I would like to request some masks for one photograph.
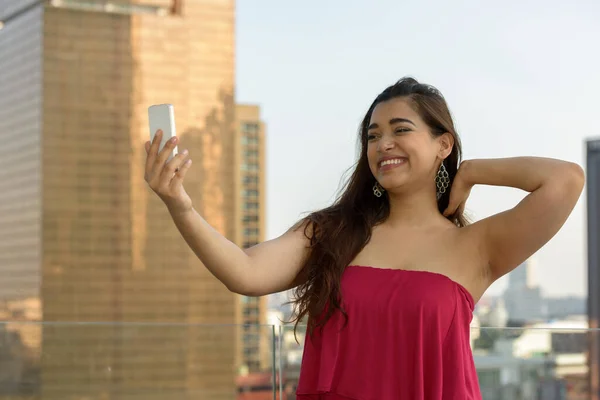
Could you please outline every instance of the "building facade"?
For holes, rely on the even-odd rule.
[[[92,0],[35,1],[31,0],[0,0],[0,136],[3,140],[0,160],[3,189],[0,193],[0,269],[0,305],[8,311],[22,304],[37,304],[38,310],[22,310],[17,317],[51,322],[88,321],[90,325],[47,325],[37,333],[39,378],[30,390],[45,399],[87,398],[234,399],[239,330],[231,324],[241,321],[240,301],[203,267],[181,238],[163,204],[144,183],[145,152],[142,144],[148,139],[147,107],[159,103],[174,103],[181,150],[187,147],[194,162],[185,183],[197,209],[214,228],[234,240],[241,216],[237,207],[234,84],[234,0],[123,0],[112,2]],[[137,322],[136,326],[122,327],[119,322]],[[32,343],[35,333],[23,335]]]
[[[532,262],[533,258],[530,258],[508,274],[508,284],[503,294],[503,298],[509,320],[511,324],[520,326],[535,321],[543,319],[545,315],[544,304],[541,288],[538,286],[533,277],[534,273],[532,270],[534,266]]]
[[[240,202],[238,206],[240,215],[237,244],[244,248],[251,247],[265,240],[266,212],[266,169],[265,165],[266,151],[266,142],[265,125],[260,116],[260,106],[239,103],[236,107],[236,144],[239,169],[237,178]],[[241,372],[260,372],[271,368],[271,342],[274,335],[267,325],[267,297],[256,297],[240,296],[243,329],[240,333]]]
[[[600,400],[600,335],[598,331],[600,318],[600,138],[586,141],[587,163],[586,170],[587,180],[586,184],[587,190],[587,217],[588,231],[587,240],[588,262],[588,299],[587,308],[589,328],[593,330],[589,334],[589,353],[588,357],[591,400]]]

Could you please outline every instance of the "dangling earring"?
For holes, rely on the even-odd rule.
[[[379,198],[380,197],[384,194],[382,193],[386,190],[377,182],[376,181],[373,187],[373,192],[375,196]]]
[[[435,178],[437,199],[439,200],[446,191],[449,186],[450,182],[449,175],[442,161],[438,171]]]

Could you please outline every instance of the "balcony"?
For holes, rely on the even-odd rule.
[[[298,333],[299,344],[294,340],[293,327],[289,325],[252,325],[253,335],[243,334],[248,330],[238,325],[132,323],[67,323],[7,321],[0,323],[0,399],[189,399],[204,400],[293,399],[301,362],[304,331],[301,326]],[[588,341],[599,331],[584,329],[543,329],[473,328],[471,342],[483,397],[487,400],[552,399],[589,399],[587,352]],[[257,343],[248,343],[249,338]]]

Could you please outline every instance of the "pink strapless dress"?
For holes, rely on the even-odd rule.
[[[374,268],[362,266],[349,266],[344,272],[341,285],[344,307],[348,315],[348,323],[343,329],[344,319],[340,313],[333,314],[322,332],[316,328],[312,338],[306,337],[297,394],[297,400],[472,400],[481,398],[470,342],[470,324],[474,307],[473,298],[464,287],[443,275],[429,272]]]

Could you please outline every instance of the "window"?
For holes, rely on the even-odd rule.
[[[259,312],[257,308],[251,307],[246,307],[248,308],[244,308],[243,313],[244,316],[258,316]]]
[[[244,234],[247,235],[258,235],[259,233],[259,229],[257,228],[245,228],[244,230]]]
[[[260,339],[258,334],[254,333],[247,333],[243,335],[243,340],[246,345],[251,348],[255,346],[251,346],[252,344],[256,344],[258,343]]]
[[[258,171],[259,169],[259,167],[257,163],[243,163],[242,166],[242,170],[247,171]]]
[[[244,132],[246,134],[257,134],[259,130],[259,125],[256,123],[242,123],[242,132]]]
[[[242,302],[242,303],[246,305],[246,307],[250,307],[250,305],[252,305],[257,308],[258,301],[258,297],[248,296],[241,296]],[[254,329],[255,328],[251,325],[243,325],[244,332],[245,331],[246,331]]]
[[[259,220],[259,219],[258,215],[247,215],[243,217],[243,222],[258,222]]]
[[[245,150],[245,157],[250,158],[254,158],[258,157],[258,151],[256,150]]]
[[[243,137],[242,140],[242,144],[247,145],[256,145],[259,143],[258,138],[254,137]]]
[[[244,241],[243,247],[247,249],[248,248],[249,248],[258,244],[256,241],[246,241],[245,243]]]
[[[247,358],[254,356],[255,358],[258,354],[258,348],[255,346],[251,347],[244,348],[244,356]]]
[[[257,197],[258,195],[258,191],[256,190],[244,190],[243,192],[243,196],[248,197]]]
[[[257,176],[245,176],[243,180],[243,182],[247,184],[248,183],[256,183],[256,185],[259,181],[259,177]]]
[[[258,209],[259,207],[258,203],[254,202],[247,202],[244,204],[244,208],[248,210]]]

